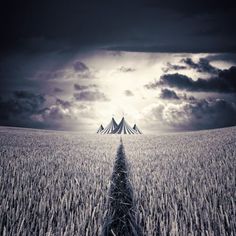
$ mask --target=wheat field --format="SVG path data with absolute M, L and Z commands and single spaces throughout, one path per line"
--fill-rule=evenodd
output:
M 106 217 L 109 210 L 109 190 L 112 185 L 112 174 L 118 147 L 120 143 L 120 135 L 82 135 L 75 133 L 15 128 L 0 127 L 0 235 L 90 235 L 101 235 Z M 236 193 L 235 175 L 236 165 L 236 127 L 214 130 L 151 136 L 152 135 L 129 136 L 122 136 L 133 196 L 133 203 L 135 208 L 134 217 L 141 230 L 140 235 L 236 235 L 236 209 L 235 205 Z

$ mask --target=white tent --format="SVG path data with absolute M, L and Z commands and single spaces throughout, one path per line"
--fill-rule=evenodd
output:
M 121 121 L 117 127 L 113 132 L 115 134 L 137 134 L 137 132 L 125 121 L 124 116 Z
M 97 129 L 97 133 L 101 133 L 102 130 L 104 130 L 104 128 L 102 124 L 101 124 L 98 130 Z
M 138 134 L 142 134 L 142 133 L 139 129 L 136 124 L 133 126 L 133 128 Z
M 112 118 L 111 122 L 99 133 L 104 134 L 112 134 L 114 131 L 118 126 L 114 118 Z

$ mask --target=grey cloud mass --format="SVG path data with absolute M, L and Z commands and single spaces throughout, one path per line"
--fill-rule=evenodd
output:
M 197 70 L 197 72 L 200 72 L 212 74 L 217 74 L 221 71 L 219 69 L 215 67 L 210 64 L 209 60 L 208 60 L 205 58 L 200 58 L 198 62 L 196 63 L 190 58 L 186 58 L 181 60 L 181 62 L 185 63 L 188 66 L 193 69 Z
M 168 72 L 174 70 L 174 71 L 187 69 L 187 67 L 183 65 L 175 65 L 168 62 L 166 66 L 167 67 L 162 68 L 163 72 L 167 73 Z
M 6 99 L 2 98 L 0 101 L 0 124 L 3 125 L 23 126 L 30 127 L 40 127 L 40 125 L 33 121 L 31 118 L 32 115 L 40 113 L 43 108 L 43 107 L 45 100 L 44 96 L 40 94 L 34 94 L 30 92 L 26 91 L 15 91 L 13 95 Z
M 178 99 L 176 100 L 180 99 L 179 97 L 174 90 L 166 89 L 167 88 L 161 90 L 160 98 L 165 99 Z
M 75 93 L 74 94 L 74 98 L 78 101 L 108 101 L 108 99 L 105 95 L 105 94 L 97 90 L 95 91 L 83 91 Z
M 209 78 L 210 79 L 202 79 L 200 78 L 195 81 L 191 78 L 187 76 L 178 73 L 172 74 L 165 74 L 160 77 L 160 81 L 155 81 L 144 86 L 148 89 L 154 89 L 158 87 L 164 86 L 168 86 L 172 88 L 176 88 L 189 91 L 202 92 L 208 92 L 231 93 L 235 93 L 236 91 L 236 67 L 232 67 L 228 69 L 220 71 L 217 76 Z
M 161 104 L 157 104 L 156 106 L 153 106 L 148 117 L 152 116 L 157 122 L 161 122 L 164 126 L 170 127 L 176 130 L 191 130 L 208 129 L 226 127 L 236 125 L 236 104 L 227 101 L 222 99 L 204 99 L 200 100 L 194 100 L 177 104 L 169 104 L 165 106 Z
M 97 88 L 98 86 L 95 84 L 86 85 L 74 84 L 74 89 L 78 91 L 85 90 L 93 88 Z
M 74 129 L 73 125 L 75 122 L 78 127 L 82 122 L 78 122 L 78 113 L 86 111 L 87 107 L 82 104 L 78 105 L 74 104 L 70 101 L 64 100 L 57 98 L 51 105 L 47 105 L 45 96 L 38 94 L 34 94 L 30 92 L 26 91 L 15 91 L 10 97 L 6 98 L 0 98 L 0 125 L 11 126 L 15 126 L 33 128 L 68 130 Z M 83 116 L 88 116 L 89 114 L 83 112 Z M 77 113 L 74 113 L 74 109 L 77 109 Z
M 206 73 L 214 75 L 219 73 L 220 71 L 221 70 L 217 68 L 213 66 L 212 66 L 207 58 L 200 58 L 198 62 L 194 62 L 191 58 L 184 58 L 179 62 L 183 64 L 182 65 L 172 64 L 168 62 L 166 66 L 161 70 L 166 73 L 170 71 L 175 71 L 189 69 L 189 68 L 192 69 L 196 70 L 198 72 L 202 73 Z

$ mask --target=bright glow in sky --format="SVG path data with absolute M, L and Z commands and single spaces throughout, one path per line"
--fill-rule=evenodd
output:
M 51 81 L 54 87 L 59 87 L 64 90 L 58 97 L 74 103 L 74 108 L 69 111 L 73 113 L 75 117 L 78 116 L 78 127 L 81 128 L 81 122 L 85 124 L 86 130 L 94 131 L 100 124 L 107 125 L 113 115 L 119 121 L 124 114 L 130 124 L 137 123 L 140 128 L 151 132 L 150 123 L 155 130 L 162 130 L 166 128 L 162 123 L 156 120 L 151 121 L 153 117 L 148 117 L 148 111 L 154 106 L 158 104 L 164 106 L 170 106 L 170 102 L 160 99 L 161 88 L 157 88 L 153 90 L 143 87 L 147 84 L 156 80 L 157 82 L 164 73 L 163 71 L 167 66 L 168 62 L 174 65 L 183 65 L 182 59 L 186 58 L 190 58 L 197 63 L 200 58 L 206 58 L 210 54 L 182 54 L 150 53 L 114 52 L 106 51 L 95 51 L 97 52 L 86 54 L 79 54 L 65 65 L 61 70 L 63 71 L 63 78 L 57 78 Z M 86 86 L 94 85 L 98 86 L 88 90 L 101 93 L 107 98 L 105 99 L 99 99 L 92 101 L 88 101 L 85 99 L 75 99 L 73 96 L 76 92 L 73 86 L 75 84 Z M 199 78 L 210 78 L 209 74 L 196 71 L 192 68 L 182 69 L 177 71 L 173 70 L 168 71 L 168 73 L 180 73 L 190 77 L 195 81 Z M 88 70 L 84 72 L 74 71 L 73 66 L 77 60 L 87 66 Z M 228 69 L 231 65 L 229 62 L 219 61 L 211 63 L 221 69 Z M 197 96 L 202 98 L 208 96 L 208 94 L 198 92 Z M 84 110 L 76 109 L 77 106 L 82 104 L 87 107 Z M 172 101 L 172 106 L 178 104 L 183 103 L 179 101 Z M 188 93 L 175 89 L 175 91 L 183 95 Z M 168 116 L 164 115 L 164 118 L 168 120 Z M 76 126 L 76 121 L 72 124 Z

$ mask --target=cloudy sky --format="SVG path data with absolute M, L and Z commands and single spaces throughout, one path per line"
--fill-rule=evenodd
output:
M 30 1 L 22 3 L 11 1 L 1 8 L 1 25 L 2 33 L 0 49 L 0 125 L 4 125 L 63 130 L 75 130 L 83 132 L 94 132 L 100 124 L 106 125 L 114 115 L 118 122 L 124 114 L 130 125 L 137 123 L 140 129 L 146 133 L 194 130 L 224 127 L 236 125 L 236 32 L 233 23 L 235 19 L 233 0 L 217 3 L 209 0 L 191 1 L 182 0 L 177 2 L 169 1 L 140 0 L 134 1 L 64 1 Z

